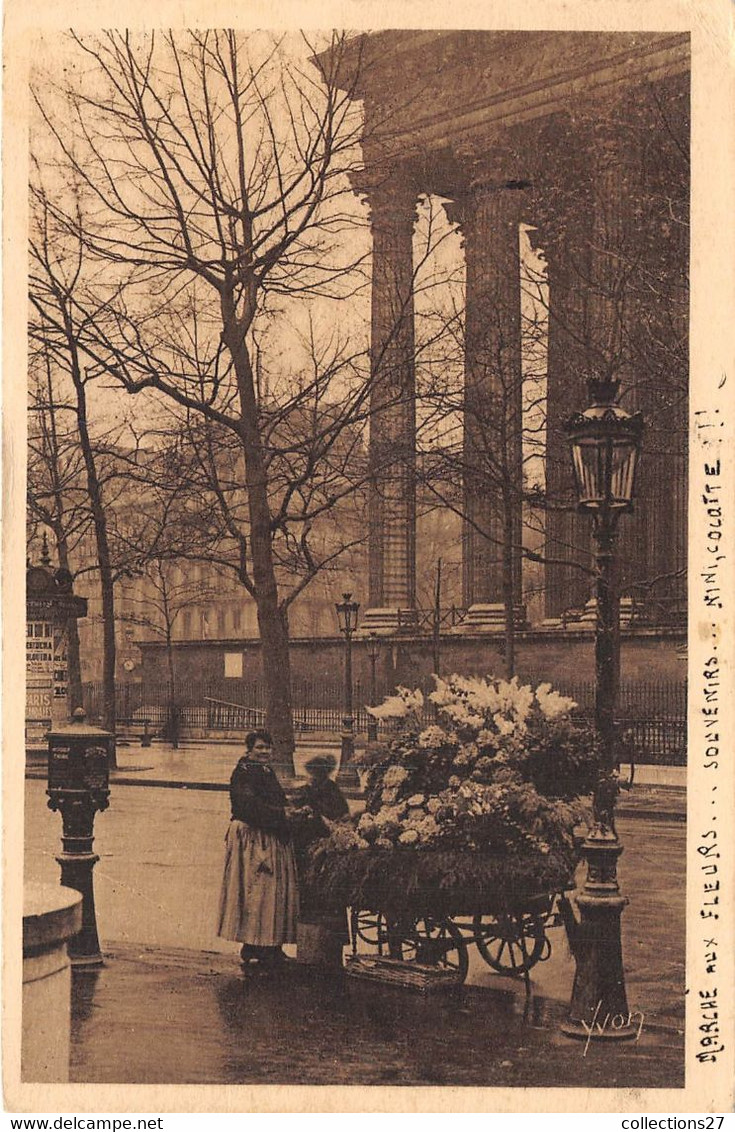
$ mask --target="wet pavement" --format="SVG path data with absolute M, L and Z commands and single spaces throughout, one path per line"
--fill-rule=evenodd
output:
M 532 970 L 530 1000 L 520 982 L 494 974 L 472 946 L 468 983 L 455 1000 L 332 977 L 326 982 L 296 963 L 279 982 L 240 976 L 235 945 L 212 937 L 229 809 L 225 793 L 194 789 L 140 788 L 113 784 L 109 810 L 97 816 L 95 849 L 101 856 L 94 872 L 97 917 L 106 965 L 96 976 L 75 976 L 73 1076 L 77 1081 L 363 1083 L 612 1085 L 616 1083 L 671 1086 L 682 1083 L 683 1059 L 685 905 L 685 826 L 680 822 L 635 816 L 620 818 L 619 828 L 625 849 L 620 865 L 621 888 L 631 902 L 623 915 L 623 945 L 630 1008 L 644 1013 L 644 1030 L 637 1044 L 583 1048 L 559 1034 L 558 1026 L 570 997 L 574 968 L 562 927 L 550 929 L 552 956 Z M 26 879 L 57 883 L 61 820 L 47 809 L 44 781 L 26 781 Z
M 117 747 L 118 768 L 111 773 L 113 785 L 142 785 L 167 788 L 195 789 L 222 792 L 227 790 L 232 769 L 242 752 L 242 741 L 192 741 L 184 741 L 176 751 L 167 743 L 154 741 L 151 747 L 143 748 L 137 740 Z M 634 813 L 653 818 L 660 817 L 684 820 L 686 808 L 686 767 L 650 766 L 635 766 L 633 789 L 621 791 L 618 809 L 620 814 Z M 301 784 L 306 780 L 304 763 L 318 751 L 329 751 L 339 762 L 339 746 L 329 740 L 310 739 L 299 743 L 294 754 L 295 778 L 283 781 L 286 786 Z M 25 776 L 32 779 L 46 779 L 46 755 L 39 750 L 28 759 Z M 624 765 L 621 769 L 621 780 L 625 785 L 630 779 L 630 768 Z
M 675 1031 L 644 1027 L 637 1042 L 589 1044 L 564 1037 L 558 1028 L 564 1016 L 563 1004 L 535 996 L 526 999 L 522 986 L 495 990 L 475 987 L 423 996 L 404 990 L 357 983 L 348 977 L 322 977 L 294 963 L 276 979 L 240 975 L 221 954 L 150 951 L 128 947 L 110 949 L 107 966 L 97 974 L 74 975 L 71 1078 L 72 1082 L 357 1085 L 462 1085 L 491 1086 L 684 1087 L 683 1036 Z
M 229 812 L 228 795 L 206 791 L 156 788 L 148 790 L 117 785 L 112 788 L 109 809 L 95 818 L 95 850 L 101 857 L 94 871 L 97 918 L 101 943 L 138 943 L 154 947 L 216 951 L 235 956 L 237 946 L 213 937 Z M 672 1020 L 683 1000 L 685 892 L 684 877 L 685 829 L 684 824 L 633 817 L 619 819 L 619 831 L 625 848 L 619 867 L 621 888 L 632 904 L 622 918 L 631 1006 Z M 60 849 L 61 818 L 47 809 L 44 782 L 26 781 L 26 880 L 56 884 L 60 873 L 54 856 Z M 552 957 L 535 968 L 534 979 L 539 994 L 568 1001 L 573 975 L 573 964 L 562 928 L 551 929 Z M 497 978 L 471 948 L 470 982 L 492 986 Z

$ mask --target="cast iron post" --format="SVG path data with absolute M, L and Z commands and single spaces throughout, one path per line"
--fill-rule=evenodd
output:
M 102 729 L 86 725 L 84 709 L 76 708 L 71 724 L 59 727 L 49 733 L 48 808 L 62 814 L 62 853 L 56 858 L 61 868 L 61 884 L 76 890 L 82 894 L 82 927 L 80 932 L 69 941 L 68 950 L 73 968 L 101 966 L 103 962 L 97 929 L 93 887 L 93 868 L 99 858 L 93 851 L 95 813 L 107 809 L 109 802 L 109 760 L 114 736 Z
M 351 600 L 351 593 L 344 593 L 342 602 L 336 604 L 340 630 L 343 634 L 345 639 L 344 672 L 344 698 L 343 727 L 341 738 L 341 758 L 337 781 L 342 786 L 359 789 L 359 777 L 352 761 L 354 753 L 354 731 L 352 669 L 352 636 L 357 626 L 359 604 Z
M 372 707 L 376 706 L 377 694 L 376 664 L 380 649 L 380 640 L 377 634 L 373 630 L 366 639 L 366 647 L 370 663 L 370 703 Z M 376 742 L 378 738 L 378 719 L 368 712 L 367 731 L 367 738 L 370 743 Z
M 619 515 L 632 509 L 635 470 L 643 424 L 640 414 L 631 416 L 615 404 L 618 382 L 591 382 L 592 406 L 582 414 L 575 414 L 567 423 L 573 454 L 580 510 L 592 513 L 597 575 L 596 594 L 597 613 L 595 643 L 596 686 L 595 719 L 603 763 L 593 797 L 593 824 L 582 847 L 587 869 L 584 887 L 577 899 L 580 917 L 575 943 L 576 969 L 569 1016 L 562 1028 L 568 1035 L 593 1040 L 622 1040 L 636 1037 L 638 1027 L 632 1024 L 627 1003 L 621 941 L 621 914 L 628 900 L 620 894 L 616 866 L 623 849 L 616 833 L 614 813 L 618 787 L 615 717 L 619 680 L 619 598 L 615 573 L 615 537 Z

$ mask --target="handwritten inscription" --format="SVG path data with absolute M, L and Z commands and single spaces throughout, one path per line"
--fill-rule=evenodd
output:
M 644 1024 L 644 1014 L 639 1011 L 629 1012 L 625 1014 L 619 1013 L 612 1016 L 609 1012 L 601 1016 L 602 1002 L 600 999 L 589 1024 L 582 1019 L 582 1025 L 587 1035 L 583 1056 L 587 1055 L 590 1042 L 593 1037 L 598 1038 L 602 1037 L 609 1031 L 629 1030 L 633 1027 L 636 1031 L 635 1042 L 639 1040 Z
M 722 1053 L 725 1047 L 720 1040 L 720 1020 L 717 989 L 715 988 L 710 991 L 699 991 L 699 1000 L 698 1004 L 700 1017 L 699 1028 L 700 1033 L 699 1044 L 702 1048 L 696 1055 L 700 1062 L 716 1062 L 718 1054 Z
M 697 1057 L 700 1063 L 715 1063 L 726 1048 L 722 1039 L 720 1009 L 716 980 L 719 962 L 718 923 L 720 917 L 721 879 L 721 841 L 718 822 L 718 775 L 726 748 L 721 739 L 724 727 L 722 690 L 723 668 L 720 652 L 722 611 L 727 602 L 727 588 L 723 584 L 727 556 L 725 552 L 726 488 L 721 460 L 715 457 L 720 440 L 723 423 L 719 410 L 695 414 L 698 438 L 704 448 L 711 453 L 701 466 L 703 472 L 701 502 L 704 512 L 703 537 L 704 560 L 700 571 L 702 608 L 712 620 L 701 624 L 708 643 L 706 656 L 701 664 L 699 684 L 699 731 L 698 758 L 710 781 L 710 815 L 698 836 L 696 846 L 698 857 L 698 912 L 703 931 L 701 935 L 700 986 L 696 993 Z
M 717 459 L 713 464 L 704 463 L 705 480 L 702 497 L 706 514 L 706 559 L 700 572 L 704 585 L 703 597 L 705 605 L 711 608 L 722 609 L 722 598 L 720 578 L 726 557 L 721 548 L 723 532 L 723 512 L 721 498 L 721 463 Z

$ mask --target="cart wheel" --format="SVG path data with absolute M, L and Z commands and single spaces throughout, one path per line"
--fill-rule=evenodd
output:
M 467 949 L 463 936 L 451 919 L 433 920 L 426 918 L 415 921 L 412 926 L 404 925 L 401 931 L 400 949 L 402 959 L 430 965 L 436 965 L 458 972 L 461 983 L 466 979 L 469 963 Z
M 548 958 L 550 951 L 550 944 L 545 931 L 546 915 L 524 912 L 520 913 L 503 913 L 496 916 L 475 916 L 473 920 L 474 934 L 478 949 L 486 963 L 501 974 L 513 976 L 523 976 L 538 962 Z
M 352 914 L 352 927 L 353 937 L 358 939 L 367 944 L 372 948 L 376 948 L 380 954 L 388 941 L 387 923 L 383 914 L 364 910 L 354 910 Z

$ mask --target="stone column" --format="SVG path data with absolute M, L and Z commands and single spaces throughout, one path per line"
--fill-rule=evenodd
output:
M 470 611 L 465 628 L 503 630 L 506 597 L 510 591 L 515 608 L 521 603 L 522 471 L 522 371 L 521 367 L 519 226 L 523 183 L 481 173 L 475 177 L 459 208 L 449 209 L 450 219 L 459 219 L 464 236 L 466 267 L 464 454 L 463 598 Z
M 623 544 L 631 555 L 639 614 L 650 624 L 681 620 L 686 609 L 686 474 L 688 339 L 688 169 L 685 131 L 680 125 L 680 138 L 661 128 L 661 117 L 676 124 L 686 120 L 686 110 L 677 109 L 677 102 L 688 102 L 688 84 L 677 81 L 657 85 L 655 104 L 643 102 L 637 106 L 638 134 L 647 159 L 641 165 L 634 201 L 636 272 L 631 282 L 634 302 L 630 315 L 630 342 L 640 410 L 646 421 L 630 541 Z
M 632 365 L 631 334 L 636 321 L 635 297 L 638 275 L 639 246 L 635 212 L 640 196 L 639 137 L 625 126 L 626 115 L 621 115 L 619 124 L 609 119 L 594 126 L 590 131 L 592 178 L 592 225 L 589 299 L 588 370 L 591 377 L 616 379 L 620 382 L 620 401 L 630 411 L 641 408 L 645 377 L 638 366 Z M 630 587 L 647 574 L 644 531 L 649 518 L 649 502 L 644 493 L 639 493 L 634 513 L 620 522 L 616 546 L 617 584 L 620 597 L 630 597 Z
M 560 199 L 555 192 L 552 199 L 540 204 L 541 211 L 539 239 L 547 260 L 548 320 L 546 422 L 546 459 L 545 618 L 552 622 L 564 618 L 566 611 L 583 609 L 594 588 L 593 576 L 578 567 L 591 568 L 590 520 L 576 511 L 577 495 L 573 479 L 570 449 L 563 423 L 573 410 L 586 408 L 588 367 L 585 346 L 588 334 L 586 303 L 589 276 L 590 236 L 583 201 Z
M 395 173 L 390 179 L 358 191 L 364 192 L 370 205 L 373 242 L 371 340 L 371 411 L 369 453 L 370 480 L 369 525 L 369 608 L 363 618 L 362 629 L 397 628 L 415 606 L 415 537 L 416 515 L 415 458 L 415 378 L 413 276 L 413 230 L 416 218 L 417 193 L 409 176 Z
M 592 223 L 590 268 L 588 356 L 590 376 L 601 378 L 614 378 L 623 382 L 631 377 L 629 353 L 626 348 L 624 329 L 629 298 L 629 284 L 632 262 L 627 239 L 630 196 L 635 190 L 634 158 L 620 129 L 611 122 L 605 122 L 590 130 L 592 199 Z

